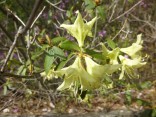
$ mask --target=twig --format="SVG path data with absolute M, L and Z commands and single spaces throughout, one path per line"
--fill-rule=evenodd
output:
M 32 40 L 31 43 L 32 45 L 35 41 L 37 37 L 38 39 L 38 36 L 40 32 L 40 30 L 38 26 L 37 26 L 35 27 L 34 28 L 34 35 Z
M 3 72 L 7 63 L 10 58 L 10 56 L 14 49 L 18 39 L 20 36 L 25 34 L 28 30 L 32 24 L 33 21 L 35 17 L 35 15 L 40 5 L 43 1 L 44 0 L 36 0 L 35 4 L 29 18 L 28 19 L 28 20 L 25 27 L 22 29 L 22 27 L 20 27 L 16 35 L 15 34 L 15 39 L 8 53 L 4 63 L 2 66 L 1 71 Z
M 111 16 L 110 17 L 108 21 L 109 22 L 110 22 L 115 12 L 115 7 L 116 9 L 117 3 L 119 1 L 115 1 L 114 4 L 115 4 L 112 10 Z
M 0 27 L 5 34 L 10 40 L 12 43 L 14 40 L 8 31 L 0 24 Z M 16 49 L 20 51 L 20 52 L 23 56 L 26 61 L 26 59 L 27 58 L 23 50 L 19 48 Z M 17 46 L 18 46 L 18 45 L 17 44 Z
M 44 6 L 40 13 L 38 15 L 35 19 L 30 27 L 31 28 L 32 28 L 34 24 L 41 15 L 45 9 L 47 7 Z
M 36 30 L 38 30 L 36 26 L 35 29 L 34 33 L 35 31 L 33 39 L 31 42 L 30 37 L 30 33 L 28 30 L 28 35 L 27 44 L 26 49 L 27 47 L 27 52 L 28 58 L 30 62 L 30 68 L 31 66 L 30 73 L 31 75 L 33 72 L 33 60 L 31 58 L 30 48 L 32 44 L 33 44 L 36 39 L 36 38 L 39 34 L 40 33 Z M 43 8 L 42 11 L 44 10 Z M 38 16 L 39 16 L 39 15 L 38 14 Z M 36 19 L 37 19 L 37 18 L 36 17 Z M 34 20 L 34 22 L 35 22 L 35 21 Z
M 135 4 L 135 5 L 125 12 L 119 16 L 115 18 L 110 22 L 112 22 L 122 17 L 126 14 L 130 12 L 144 0 L 140 0 L 140 1 Z
M 22 32 L 23 36 L 28 30 L 31 26 L 34 20 L 35 16 L 36 13 L 39 7 L 43 1 L 44 0 L 36 0 L 35 4 L 31 13 L 27 21 L 26 25 L 23 30 Z
M 16 49 L 17 55 L 19 60 L 23 65 L 24 63 L 21 58 L 19 52 L 17 48 Z
M 6 77 L 19 78 L 29 78 L 27 79 L 35 78 L 36 77 L 36 79 L 40 79 L 38 78 L 35 76 L 40 76 L 40 72 L 36 73 L 34 73 L 31 75 L 18 75 L 11 73 L 1 72 L 0 70 L 0 76 L 2 77 Z
M 25 25 L 25 23 L 14 13 L 8 8 L 7 7 L 7 11 L 8 11 L 21 23 L 24 27 Z
M 9 73 L 0 72 L 0 76 L 3 77 L 1 76 L 5 77 L 9 77 L 20 78 L 34 78 L 34 76 L 30 75 L 26 76 L 25 74 L 25 76 L 21 75 L 17 75 Z
M 66 12 L 66 10 L 64 10 L 58 7 L 54 4 L 52 3 L 48 0 L 45 1 L 55 8 L 63 12 Z
M 132 14 L 130 14 L 132 17 L 138 21 L 143 22 L 147 24 L 155 30 L 156 30 L 156 27 L 151 24 L 150 22 L 142 20 Z
M 0 10 L 8 19 L 8 17 L 12 19 L 12 20 L 17 23 L 20 22 L 16 19 L 18 18 L 15 18 L 15 16 L 11 14 L 8 14 L 7 10 L 1 7 L 0 6 Z
M 5 60 L 3 65 L 2 66 L 1 71 L 3 72 L 8 61 L 14 49 L 17 42 L 17 40 L 20 34 L 21 34 L 22 28 L 23 27 L 19 27 L 19 28 L 16 35 L 15 34 L 15 39 L 11 47 L 10 48 Z
M 6 0 L 5 0 L 1 2 L 0 3 L 1 4 L 2 4 L 6 2 Z
M 30 65 L 31 69 L 29 69 L 31 75 L 33 73 L 33 69 L 31 56 L 30 51 L 31 42 L 30 39 L 30 32 L 28 30 L 28 35 L 27 44 L 26 49 L 27 47 L 27 52 L 28 60 L 30 61 Z
M 113 38 L 112 40 L 114 40 L 121 32 L 124 28 L 127 21 L 127 18 L 124 22 L 123 26 L 122 27 L 119 31 Z
M 10 92 L 15 94 L 11 95 L 11 98 L 10 96 L 9 101 L 6 101 L 3 106 L 3 107 L 0 108 L 0 112 L 4 110 L 4 109 L 9 107 L 13 104 L 14 100 L 13 99 L 19 100 L 18 99 L 17 94 L 19 97 L 23 95 L 24 93 L 20 91 L 22 87 L 21 85 L 18 89 L 12 90 L 14 89 L 9 89 L 8 87 L 8 90 L 12 91 Z M 25 85 L 27 83 L 26 81 Z
M 63 1 L 61 0 L 53 5 L 55 5 L 55 6 L 61 3 Z

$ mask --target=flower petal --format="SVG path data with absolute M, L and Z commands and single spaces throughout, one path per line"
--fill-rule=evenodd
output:
M 95 22 L 97 18 L 96 17 L 94 18 L 90 21 L 86 23 L 84 23 L 84 22 L 81 15 L 79 11 L 76 12 L 78 15 L 74 23 L 75 24 L 69 25 L 63 24 L 59 27 L 62 27 L 66 29 L 67 29 L 68 33 L 69 33 L 74 37 L 75 37 L 80 47 L 82 47 L 84 45 L 84 41 L 87 35 L 88 36 L 92 36 L 91 30 L 93 25 Z
M 125 53 L 132 57 L 133 58 L 139 57 L 138 56 L 138 52 L 142 49 L 142 45 L 141 45 L 143 41 L 141 39 L 141 34 L 137 36 L 137 40 L 135 44 L 134 42 L 130 47 L 125 48 L 121 48 L 120 51 Z
M 81 90 L 92 89 L 94 89 L 96 85 L 95 85 L 97 81 L 85 70 L 82 64 L 81 57 L 78 56 L 75 60 L 73 64 L 68 67 L 62 69 L 55 72 L 57 75 L 62 76 L 64 75 L 64 81 L 58 88 L 58 90 L 63 90 L 67 88 L 70 88 L 77 89 L 78 86 L 81 86 Z

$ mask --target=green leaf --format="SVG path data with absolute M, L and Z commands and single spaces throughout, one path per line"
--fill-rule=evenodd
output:
M 109 39 L 107 39 L 107 43 L 110 48 L 113 49 L 117 46 L 116 45 L 113 40 Z
M 87 10 L 91 10 L 91 9 L 95 8 L 96 5 L 94 1 L 92 0 L 85 0 L 84 3 L 85 1 L 86 8 Z
M 58 45 L 62 48 L 68 50 L 73 50 L 80 51 L 80 50 L 79 46 L 75 43 L 69 40 L 66 40 L 62 42 Z
M 154 109 L 153 109 L 152 113 L 152 117 L 156 117 L 156 108 Z
M 48 73 L 51 68 L 54 61 L 54 52 L 53 48 L 49 50 L 46 54 L 46 55 L 44 63 L 44 68 L 47 75 Z
M 146 89 L 151 88 L 152 84 L 151 81 L 147 81 L 140 84 L 140 85 L 142 89 Z
M 98 15 L 99 15 L 102 20 L 105 20 L 106 16 L 105 12 L 103 11 L 105 11 L 103 7 L 104 6 L 100 6 L 96 7 Z
M 93 50 L 89 49 L 86 49 L 85 52 L 92 57 L 94 57 L 94 58 L 103 60 L 103 57 L 102 52 L 97 52 Z
M 63 68 L 71 58 L 72 57 L 74 53 L 72 53 L 68 55 L 67 59 L 60 62 L 56 69 L 57 70 L 59 70 Z
M 62 50 L 59 48 L 55 46 L 51 49 L 53 50 L 54 57 L 58 57 L 63 60 L 66 60 L 65 54 L 64 54 L 63 50 Z
M 71 16 L 72 18 L 72 11 L 71 10 L 67 10 L 66 15 L 66 16 L 70 18 Z
M 25 67 L 22 72 L 21 75 L 26 75 L 27 68 Z
M 66 60 L 66 58 L 64 54 L 63 50 L 62 50 L 59 48 L 55 46 L 53 46 L 53 48 L 46 52 L 45 62 L 44 63 L 44 67 L 46 74 L 48 73 L 51 68 L 55 58 L 57 57 L 63 60 Z
M 126 99 L 128 104 L 131 104 L 132 100 L 132 95 L 130 91 L 128 91 L 125 93 Z
M 63 41 L 68 40 L 64 37 L 56 37 L 51 40 L 53 45 L 56 45 Z

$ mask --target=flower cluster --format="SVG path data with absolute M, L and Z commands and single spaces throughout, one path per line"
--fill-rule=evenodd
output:
M 97 88 L 98 88 L 104 83 L 101 81 L 119 69 L 121 72 L 119 79 L 123 79 L 125 73 L 126 73 L 130 76 L 134 76 L 133 75 L 132 71 L 146 64 L 146 62 L 142 62 L 142 57 L 141 59 L 140 51 L 142 48 L 142 44 L 141 35 L 137 35 L 137 41 L 130 46 L 126 48 L 120 48 L 118 47 L 112 50 L 107 49 L 105 45 L 102 42 L 102 50 L 103 58 L 104 58 L 108 60 L 109 58 L 109 63 L 105 62 L 106 63 L 101 65 L 92 60 L 94 59 L 82 51 L 80 51 L 72 65 L 69 66 L 56 71 L 50 71 L 50 72 L 47 76 L 48 80 L 49 78 L 55 75 L 59 77 L 60 77 L 64 76 L 64 80 L 62 84 L 58 87 L 58 90 L 63 90 L 68 88 L 70 89 L 74 89 L 75 93 L 77 93 L 78 89 L 85 90 L 91 90 Z M 77 12 L 78 16 L 74 24 L 70 25 L 64 24 L 60 25 L 68 31 L 69 35 L 70 34 L 77 40 L 79 48 L 83 48 L 84 46 L 84 42 L 86 38 L 86 36 L 92 36 L 91 30 L 97 18 L 96 17 L 91 20 L 91 21 L 84 23 L 84 22 L 81 15 L 78 10 Z M 45 76 L 47 74 L 41 73 Z
M 68 67 L 66 67 L 62 69 L 55 72 L 58 76 L 63 76 L 64 74 L 64 81 L 58 88 L 59 90 L 63 90 L 67 88 L 73 88 L 74 86 L 75 91 L 77 91 L 79 86 L 81 86 L 80 90 L 89 90 L 97 88 L 101 86 L 102 79 L 107 75 L 111 74 L 118 69 L 119 69 L 120 65 L 110 65 L 108 64 L 104 65 L 100 65 L 93 61 L 90 57 L 86 56 L 82 57 L 81 56 L 77 56 L 73 64 Z M 83 62 L 82 63 L 83 58 L 86 65 L 86 67 L 85 69 Z
M 104 44 L 102 44 L 103 54 L 106 57 L 110 59 L 110 64 L 119 64 L 118 57 L 121 63 L 120 64 L 122 65 L 121 69 L 121 73 L 119 79 L 122 79 L 123 78 L 125 73 L 129 76 L 132 77 L 137 77 L 137 76 L 133 74 L 136 72 L 132 72 L 146 64 L 146 62 L 143 62 L 142 59 L 140 52 L 142 48 L 142 45 L 143 41 L 141 39 L 141 34 L 137 36 L 137 41 L 130 46 L 126 48 L 118 48 L 118 47 L 111 51 L 110 51 L 106 48 Z M 124 57 L 122 54 L 119 53 L 124 53 Z

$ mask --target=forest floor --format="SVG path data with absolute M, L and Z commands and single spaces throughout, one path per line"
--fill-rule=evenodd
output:
M 151 108 L 156 108 L 156 99 L 155 101 L 156 93 L 156 87 L 154 86 L 153 86 L 149 89 L 145 89 L 141 91 L 133 90 L 129 91 L 131 95 L 128 95 L 124 92 L 119 93 L 111 95 L 102 95 L 88 96 L 83 100 L 79 99 L 75 99 L 68 96 L 61 96 L 54 99 L 55 101 L 50 100 L 52 99 L 48 99 L 48 97 L 44 98 L 41 96 L 37 95 L 30 97 L 25 98 L 25 95 L 19 93 L 19 94 L 11 92 L 9 93 L 5 96 L 1 96 L 0 99 L 0 107 L 1 111 L 0 115 L 2 116 L 7 115 L 15 116 L 24 115 L 47 115 L 47 117 L 48 117 L 49 113 L 51 115 L 55 114 L 55 116 L 59 114 L 60 115 L 65 115 L 67 114 L 72 116 L 74 113 L 74 116 L 79 115 L 84 115 L 84 113 L 87 117 L 87 113 L 91 113 L 92 117 L 97 116 L 96 112 L 97 113 L 104 112 L 108 114 L 113 113 L 125 115 L 125 117 L 134 117 L 130 115 L 133 115 L 144 110 L 153 109 Z

